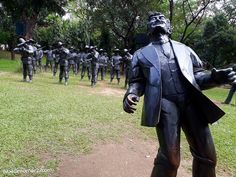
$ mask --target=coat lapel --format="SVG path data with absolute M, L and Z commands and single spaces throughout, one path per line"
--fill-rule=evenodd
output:
M 184 45 L 179 45 L 175 43 L 176 42 L 170 40 L 170 42 L 173 48 L 174 53 L 177 59 L 180 69 L 182 70 L 184 66 L 183 65 L 183 64 L 186 65 L 186 60 L 187 62 L 186 58 L 185 47 Z
M 157 53 L 155 47 L 151 44 L 149 44 L 149 45 L 142 49 L 141 52 L 144 57 L 151 63 L 152 63 L 157 70 L 159 70 L 160 66 L 160 64 Z

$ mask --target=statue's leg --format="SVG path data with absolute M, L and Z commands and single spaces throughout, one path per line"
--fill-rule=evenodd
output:
M 87 69 L 88 80 L 91 80 L 91 75 L 90 66 L 88 66 Z
M 23 77 L 23 81 L 26 81 L 27 77 L 27 65 L 23 63 L 22 66 Z
M 198 111 L 196 106 L 192 104 L 193 105 L 190 104 L 187 108 L 185 112 L 186 116 L 183 121 L 182 127 L 188 141 L 193 158 L 193 164 L 192 168 L 193 177 L 214 177 L 216 176 L 215 172 L 216 160 L 216 154 L 214 145 L 210 130 L 207 123 L 203 120 L 201 112 L 199 110 Z
M 111 68 L 110 75 L 110 82 L 112 82 L 114 78 L 114 68 Z
M 85 74 L 85 68 L 86 67 L 82 66 L 81 73 L 81 80 L 82 80 Z
M 66 65 L 64 66 L 65 80 L 65 84 L 66 86 L 69 79 L 69 70 L 68 65 Z
M 29 82 L 32 82 L 33 76 L 33 68 L 32 64 L 28 64 L 28 72 L 29 78 Z
M 224 102 L 225 104 L 229 104 L 231 101 L 236 90 L 236 86 L 232 85 L 234 86 L 231 86 L 230 90 L 226 99 Z
M 102 66 L 101 71 L 101 80 L 104 80 L 104 69 L 105 71 L 104 66 Z
M 60 64 L 60 69 L 59 78 L 59 82 L 62 82 L 64 71 L 64 66 L 61 66 Z
M 162 99 L 161 106 L 161 110 L 160 121 L 157 126 L 157 129 L 156 127 L 159 143 L 159 148 L 157 156 L 154 162 L 154 166 L 152 172 L 151 177 L 176 177 L 178 168 L 180 163 L 180 127 L 179 112 L 178 108 L 175 103 L 172 102 L 165 99 Z
M 116 74 L 118 85 L 120 82 L 120 70 L 116 70 Z

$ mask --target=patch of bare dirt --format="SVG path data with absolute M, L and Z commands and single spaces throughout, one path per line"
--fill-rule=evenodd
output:
M 123 97 L 124 93 L 125 95 L 125 90 L 118 89 L 112 88 L 103 88 L 103 89 L 97 92 L 97 93 L 107 96 L 112 96 Z
M 65 154 L 61 155 L 57 175 L 55 176 L 66 177 L 146 177 L 150 176 L 152 169 L 153 165 L 153 161 L 156 155 L 156 143 L 139 139 L 131 139 L 125 138 L 121 143 L 115 142 L 95 146 L 93 150 L 90 154 L 86 155 L 78 156 L 74 156 Z M 179 169 L 178 177 L 190 177 L 191 173 L 189 169 L 191 164 L 190 162 L 183 160 Z
M 106 87 L 95 87 L 93 88 L 87 85 L 80 85 L 79 87 L 81 88 L 85 88 L 91 92 L 92 93 L 101 95 L 108 96 L 123 97 L 126 91 L 125 89 L 116 88 Z M 99 83 L 100 85 L 104 85 L 106 83 Z
M 102 144 L 95 146 L 93 150 L 90 154 L 79 156 L 75 156 L 66 154 L 62 154 L 60 157 L 58 169 L 57 174 L 54 176 L 61 177 L 149 177 L 151 173 L 153 165 L 153 161 L 156 155 L 156 143 L 152 141 L 146 141 L 142 139 L 135 138 L 135 139 L 124 138 L 121 142 L 111 142 L 106 144 Z M 182 159 L 181 164 L 179 168 L 177 177 L 191 177 L 191 160 Z M 230 177 L 230 175 L 220 173 L 217 177 Z

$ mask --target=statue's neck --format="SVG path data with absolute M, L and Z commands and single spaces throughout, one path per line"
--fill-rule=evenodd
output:
M 169 38 L 167 34 L 157 34 L 159 35 L 154 35 L 151 37 L 151 41 L 152 43 L 156 43 L 163 44 L 169 42 Z

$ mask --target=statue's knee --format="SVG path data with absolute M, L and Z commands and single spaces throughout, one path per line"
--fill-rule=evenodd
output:
M 172 169 L 178 169 L 178 168 L 180 164 L 180 157 L 179 152 L 171 152 L 167 154 L 161 153 L 159 152 L 154 162 L 154 165 L 164 165 L 169 168 Z
M 205 155 L 197 153 L 192 149 L 190 149 L 191 151 L 191 153 L 195 161 L 198 161 L 199 163 L 203 163 L 207 165 L 209 165 L 213 167 L 215 167 L 217 163 L 217 159 L 215 151 L 213 151 L 210 153 L 208 153 Z

